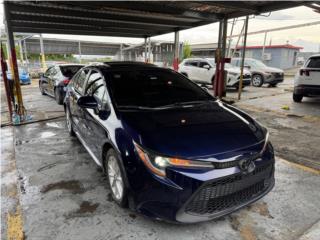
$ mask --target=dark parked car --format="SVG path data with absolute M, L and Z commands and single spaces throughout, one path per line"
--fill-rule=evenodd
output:
M 245 113 L 212 97 L 211 95 L 184 76 L 172 70 L 160 68 L 150 64 L 111 62 L 105 64 L 85 67 L 76 74 L 68 86 L 65 101 L 66 121 L 70 135 L 76 135 L 96 163 L 101 166 L 107 177 L 112 196 L 115 202 L 122 207 L 129 207 L 149 217 L 183 223 L 203 221 L 226 215 L 257 200 L 269 192 L 274 187 L 274 155 L 272 146 L 268 139 L 267 130 Z
M 55 98 L 55 99 L 58 104 L 62 104 L 63 102 L 64 96 L 65 98 L 66 87 L 70 81 L 71 78 L 77 73 L 79 69 L 80 69 L 85 65 L 75 64 L 62 64 L 58 65 L 50 66 L 45 73 L 40 76 L 39 82 L 39 86 L 40 92 L 44 95 L 49 95 Z

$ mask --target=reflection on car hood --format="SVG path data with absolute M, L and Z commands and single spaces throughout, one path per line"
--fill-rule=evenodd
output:
M 146 148 L 161 154 L 183 158 L 200 158 L 206 156 L 213 156 L 219 154 L 241 149 L 261 143 L 264 138 L 264 130 L 252 119 L 247 115 L 232 107 L 226 105 L 220 102 L 214 102 L 189 108 L 176 108 L 164 110 L 148 111 L 121 111 L 120 116 L 123 125 L 125 129 L 132 137 L 135 142 Z

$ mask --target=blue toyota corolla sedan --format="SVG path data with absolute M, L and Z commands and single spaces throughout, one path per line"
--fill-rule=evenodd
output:
M 112 62 L 99 65 L 92 65 L 82 68 L 69 83 L 64 104 L 68 131 L 72 136 L 76 136 L 106 175 L 113 199 L 120 207 L 129 207 L 149 217 L 183 223 L 189 223 L 210 220 L 230 213 L 260 199 L 274 187 L 274 150 L 268 139 L 268 130 L 245 113 L 212 97 L 209 93 L 182 75 L 172 70 L 160 68 L 150 64 L 123 62 Z
M 29 73 L 25 70 L 21 68 L 18 69 L 19 74 L 20 84 L 31 84 L 31 81 Z M 13 79 L 11 71 L 7 71 L 7 76 L 8 80 L 12 80 Z

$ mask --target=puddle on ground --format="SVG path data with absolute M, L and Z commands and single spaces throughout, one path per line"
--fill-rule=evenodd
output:
M 80 208 L 75 212 L 78 214 L 88 213 L 92 213 L 96 210 L 99 205 L 99 203 L 91 203 L 87 201 L 83 201 L 80 206 Z
M 274 217 L 270 214 L 267 203 L 265 202 L 257 202 L 253 204 L 248 207 L 248 210 L 251 211 L 255 212 L 261 215 L 262 216 L 267 217 L 273 219 Z
M 48 131 L 44 132 L 42 132 L 40 138 L 46 138 L 51 137 L 57 135 L 55 133 Z
M 45 124 L 49 127 L 58 128 L 62 128 L 60 129 L 64 128 L 64 125 L 66 124 L 59 124 L 55 122 L 49 122 Z
M 85 191 L 85 190 L 80 182 L 76 180 L 72 180 L 68 181 L 62 181 L 54 183 L 49 184 L 43 187 L 41 190 L 42 193 L 46 193 L 50 191 L 57 190 L 67 190 L 74 194 L 78 194 L 86 192 Z

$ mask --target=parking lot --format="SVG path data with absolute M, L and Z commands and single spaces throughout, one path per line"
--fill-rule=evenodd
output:
M 320 227 L 319 193 L 320 185 L 320 151 L 318 147 L 320 114 L 319 110 L 320 99 L 310 99 L 300 104 L 294 104 L 291 99 L 292 77 L 288 77 L 283 84 L 276 88 L 246 88 L 243 94 L 243 100 L 234 104 L 252 115 L 269 129 L 277 157 L 276 162 L 276 185 L 270 194 L 253 204 L 226 217 L 203 223 L 188 225 L 177 225 L 150 219 L 128 210 L 119 208 L 112 200 L 105 177 L 78 140 L 69 136 L 66 130 L 62 107 L 56 104 L 54 100 L 40 93 L 35 79 L 31 85 L 22 87 L 25 98 L 25 104 L 36 120 L 59 117 L 58 118 L 15 127 L 2 127 L 2 155 L 1 168 L 2 174 L 1 199 L 2 211 L 9 214 L 2 216 L 2 238 L 23 235 L 25 239 L 243 239 L 247 240 L 258 239 L 317 239 Z M 227 95 L 232 98 L 236 93 L 230 90 Z M 290 107 L 284 110 L 283 106 Z
M 1 151 L 1 239 L 16 240 L 88 240 L 141 240 L 205 240 L 320 240 L 320 235 L 320 96 L 320 63 L 318 31 L 320 6 L 317 2 L 293 1 L 123 1 L 5 1 L 0 5 L 1 25 Z M 243 87 L 241 97 L 236 89 Z

